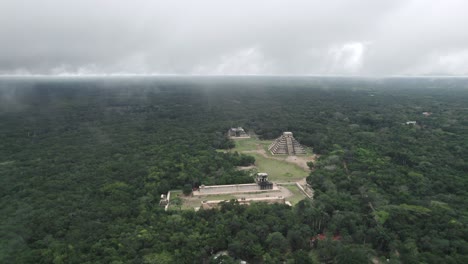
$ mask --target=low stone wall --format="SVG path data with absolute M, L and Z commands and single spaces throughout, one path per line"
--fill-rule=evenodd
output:
M 167 200 L 168 202 L 166 206 L 165 207 L 165 211 L 167 211 L 170 203 L 170 198 L 171 192 L 169 191 L 167 195 Z
M 261 190 L 259 185 L 257 184 L 237 184 L 235 185 L 220 185 L 204 186 L 200 186 L 199 190 L 193 192 L 194 197 L 195 196 L 205 195 L 226 194 L 244 193 L 253 192 L 260 192 L 277 191 L 279 190 L 275 183 L 274 185 L 273 183 L 273 189 L 271 189 Z
M 301 192 L 303 192 L 303 194 L 305 194 L 308 198 L 313 199 L 312 195 L 309 194 L 300 184 L 296 182 L 296 186 L 298 187 Z
M 284 197 L 280 196 L 276 197 L 264 197 L 254 198 L 236 199 L 239 204 L 244 204 L 249 205 L 253 202 L 263 202 L 271 204 L 276 203 L 283 204 L 287 203 Z M 212 200 L 210 201 L 202 201 L 201 206 L 204 209 L 208 209 L 217 208 L 221 202 L 228 202 L 224 200 Z
M 234 140 L 237 139 L 247 139 L 252 137 L 250 135 L 246 135 L 244 136 L 229 136 L 229 138 Z

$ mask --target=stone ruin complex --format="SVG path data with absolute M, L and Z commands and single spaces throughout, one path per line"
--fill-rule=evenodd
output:
M 242 127 L 238 127 L 236 128 L 230 128 L 228 132 L 228 136 L 231 138 L 248 138 L 250 137 L 245 131 Z
M 199 189 L 193 192 L 194 196 L 206 195 L 227 194 L 245 193 L 252 192 L 275 191 L 279 190 L 277 186 L 268 180 L 268 173 L 257 173 L 255 177 L 255 183 L 251 184 L 245 184 L 223 185 L 213 185 L 209 186 L 201 185 Z
M 255 176 L 255 183 L 251 184 L 220 185 L 204 186 L 205 185 L 200 186 L 199 190 L 193 192 L 193 196 L 217 195 L 218 194 L 234 194 L 249 193 L 264 192 L 269 194 L 271 192 L 278 192 L 279 190 L 276 184 L 273 183 L 268 180 L 268 173 L 257 173 Z M 284 197 L 280 196 L 272 196 L 272 198 L 268 195 L 265 197 L 248 198 L 244 197 L 235 199 L 239 204 L 244 204 L 248 205 L 254 202 L 278 203 L 283 204 L 287 203 Z M 205 200 L 201 202 L 201 208 L 207 209 L 216 208 L 223 202 L 227 202 L 227 200 Z
M 269 146 L 268 150 L 274 155 L 284 154 L 285 155 L 293 155 L 306 154 L 305 148 L 293 137 L 293 133 L 291 132 L 283 132 L 283 134 L 278 138 Z

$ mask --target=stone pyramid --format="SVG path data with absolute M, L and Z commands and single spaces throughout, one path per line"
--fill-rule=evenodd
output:
M 270 145 L 268 149 L 273 155 L 280 154 L 295 155 L 302 154 L 306 154 L 306 152 L 303 146 L 301 146 L 299 142 L 294 138 L 292 132 L 283 132 L 283 134 L 278 138 Z

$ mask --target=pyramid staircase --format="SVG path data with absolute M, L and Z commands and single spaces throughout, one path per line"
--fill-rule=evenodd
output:
M 303 146 L 301 146 L 299 142 L 294 138 L 292 132 L 285 132 L 271 144 L 268 149 L 273 155 L 295 155 L 306 154 L 306 152 Z

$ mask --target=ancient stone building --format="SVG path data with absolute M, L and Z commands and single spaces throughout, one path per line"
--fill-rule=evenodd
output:
M 268 178 L 268 174 L 266 173 L 257 173 L 255 180 L 258 185 L 260 189 L 260 190 L 264 190 L 273 189 L 273 183 L 269 182 Z
M 164 207 L 168 205 L 169 201 L 167 196 L 163 194 L 161 194 L 161 196 L 159 204 L 160 206 Z
M 213 185 L 209 186 L 201 185 L 199 189 L 193 192 L 193 196 L 212 195 L 221 194 L 225 194 L 229 193 L 232 194 L 253 192 L 260 192 L 277 191 L 278 187 L 274 184 L 268 180 L 268 173 L 257 173 L 255 176 L 255 183 L 249 184 L 220 185 Z
M 246 138 L 250 137 L 245 131 L 242 127 L 238 127 L 236 128 L 230 128 L 228 132 L 228 136 L 232 138 Z
M 301 146 L 299 142 L 294 138 L 292 132 L 283 132 L 283 134 L 278 138 L 270 145 L 268 149 L 273 155 L 282 154 L 287 155 L 291 155 L 306 154 L 306 152 L 303 146 Z

